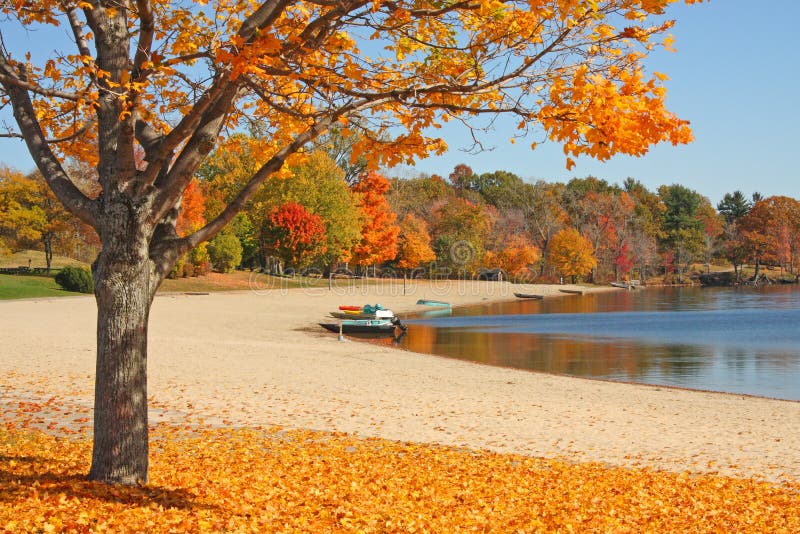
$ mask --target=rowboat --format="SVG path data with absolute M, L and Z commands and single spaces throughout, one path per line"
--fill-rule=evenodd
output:
M 617 288 L 627 289 L 632 290 L 636 287 L 632 284 L 620 282 L 610 282 L 610 285 Z
M 330 331 L 351 334 L 373 334 L 394 335 L 396 328 L 405 329 L 405 327 L 396 320 L 390 319 L 347 319 L 339 321 L 339 323 L 319 323 L 322 327 Z
M 564 293 L 571 294 L 581 295 L 585 292 L 583 290 L 565 289 L 559 289 L 559 291 Z
M 515 292 L 514 295 L 519 298 L 526 299 L 533 299 L 540 300 L 544 298 L 543 295 L 532 294 L 518 293 Z
M 452 304 L 445 302 L 425 299 L 421 299 L 416 302 L 417 305 L 421 305 L 435 307 L 441 307 L 450 308 Z

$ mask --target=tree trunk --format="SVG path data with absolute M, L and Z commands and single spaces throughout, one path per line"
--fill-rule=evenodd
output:
M 155 291 L 159 284 L 151 262 L 148 257 L 146 244 L 115 243 L 105 244 L 93 267 L 97 308 L 97 355 L 94 412 L 94 445 L 89 479 L 108 483 L 133 485 L 147 482 L 148 472 L 147 357 L 147 332 L 149 313 Z
M 43 243 L 44 243 L 44 247 L 46 266 L 46 272 L 49 274 L 51 270 L 52 259 L 53 255 L 52 246 L 52 235 L 49 233 L 47 233 L 44 238 Z
M 758 281 L 759 274 L 760 268 L 760 254 L 756 256 L 755 261 L 755 270 L 753 280 L 754 280 L 754 284 L 757 285 Z

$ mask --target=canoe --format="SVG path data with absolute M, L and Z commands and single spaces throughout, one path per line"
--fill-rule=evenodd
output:
M 635 286 L 631 284 L 619 282 L 610 282 L 610 285 L 617 288 L 627 289 L 631 290 L 635 288 Z
M 338 306 L 339 310 L 346 311 L 344 310 L 356 311 L 360 311 L 362 308 L 362 306 L 352 306 L 345 305 L 341 306 Z
M 431 306 L 434 307 L 443 307 L 450 308 L 452 304 L 445 302 L 425 299 L 421 299 L 416 302 L 417 305 Z
M 585 292 L 583 290 L 563 289 L 559 289 L 559 291 L 564 293 L 571 294 L 581 295 Z
M 515 292 L 514 295 L 519 298 L 526 299 L 535 299 L 540 300 L 544 298 L 543 295 L 532 294 L 518 293 Z

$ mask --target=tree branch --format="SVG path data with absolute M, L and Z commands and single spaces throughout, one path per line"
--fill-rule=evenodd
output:
M 137 7 L 140 23 L 139 38 L 132 71 L 132 78 L 139 79 L 142 73 L 142 65 L 150 57 L 154 34 L 154 20 L 152 8 L 149 0 L 136 0 Z
M 26 89 L 17 85 L 0 80 L 13 107 L 13 112 L 23 138 L 34 161 L 50 187 L 64 206 L 84 222 L 95 227 L 99 212 L 98 203 L 84 195 L 69 178 L 62 166 L 51 150 L 35 114 L 34 106 Z M 4 55 L 0 54 L 0 69 L 6 71 L 11 67 Z
M 86 132 L 92 123 L 90 122 L 86 122 L 77 130 L 71 134 L 62 137 L 46 139 L 44 141 L 50 144 L 56 144 L 72 140 Z M 10 133 L 0 134 L 0 138 L 10 138 L 25 139 L 23 133 L 9 132 Z
M 71 101 L 78 101 L 82 97 L 77 93 L 72 93 L 51 89 L 47 89 L 26 81 L 20 78 L 13 72 L 13 68 L 5 61 L 3 61 L 3 66 L 0 66 L 0 81 L 4 86 L 13 85 L 21 89 L 43 96 L 56 98 L 60 98 Z
M 91 56 L 91 52 L 89 44 L 83 31 L 83 27 L 82 23 L 78 17 L 78 7 L 72 7 L 67 10 L 67 15 L 73 34 L 77 48 L 81 55 L 86 56 Z

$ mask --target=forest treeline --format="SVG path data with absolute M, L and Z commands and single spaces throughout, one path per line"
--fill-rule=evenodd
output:
M 632 177 L 617 185 L 596 177 L 575 178 L 566 183 L 539 181 L 531 183 L 506 170 L 477 174 L 468 165 L 458 164 L 447 177 L 421 174 L 411 178 L 398 178 L 367 170 L 363 161 L 351 163 L 343 140 L 332 135 L 322 145 L 269 179 L 223 232 L 184 256 L 170 276 L 195 276 L 212 270 L 261 269 L 276 273 L 345 269 L 364 274 L 467 277 L 503 275 L 515 280 L 551 282 L 561 278 L 594 282 L 661 277 L 673 282 L 683 282 L 691 264 L 727 264 L 733 267 L 734 279 L 744 281 L 742 265 L 750 265 L 746 279 L 758 278 L 762 266 L 777 267 L 793 279 L 800 248 L 800 202 L 787 196 L 762 197 L 757 193 L 728 192 L 716 206 L 691 188 L 678 184 L 664 185 L 653 191 Z M 100 244 L 92 230 L 62 209 L 37 173 L 26 175 L 7 167 L 0 169 L 0 254 L 30 247 L 91 262 Z M 177 225 L 179 235 L 195 231 L 219 214 L 258 166 L 258 139 L 239 134 L 212 155 L 185 192 Z M 79 185 L 90 197 L 95 189 L 89 170 L 84 169 Z

